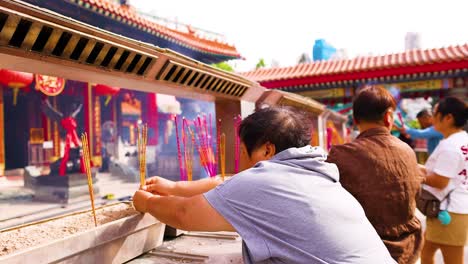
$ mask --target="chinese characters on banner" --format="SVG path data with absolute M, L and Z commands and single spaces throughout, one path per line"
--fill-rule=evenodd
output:
M 35 75 L 36 81 L 36 89 L 48 96 L 55 96 L 60 94 L 63 90 L 65 86 L 65 79 L 57 77 L 37 74 Z
M 93 155 L 95 157 L 100 157 L 101 155 L 101 114 L 100 116 L 101 110 L 100 101 L 100 97 L 94 94 L 93 117 L 94 142 Z

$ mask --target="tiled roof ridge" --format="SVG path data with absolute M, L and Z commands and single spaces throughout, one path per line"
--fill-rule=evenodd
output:
M 177 42 L 178 41 L 195 48 L 200 50 L 239 58 L 241 57 L 235 47 L 225 42 L 221 42 L 217 40 L 211 40 L 193 34 L 175 30 L 164 26 L 145 18 L 140 15 L 132 8 L 127 8 L 109 0 L 70 0 L 81 5 L 85 3 L 90 5 L 90 8 L 94 11 L 106 15 L 114 14 L 117 19 L 119 19 L 132 22 L 137 27 L 152 33 L 156 32 L 164 37 L 173 39 Z
M 437 48 L 421 49 L 415 49 L 397 53 L 392 53 L 380 55 L 368 56 L 359 56 L 349 59 L 325 60 L 302 64 L 284 67 L 262 68 L 256 70 L 239 73 L 242 75 L 256 81 L 271 81 L 323 75 L 328 75 L 344 73 L 369 71 L 401 67 L 422 65 L 456 61 L 468 61 L 468 43 L 465 44 L 453 45 Z

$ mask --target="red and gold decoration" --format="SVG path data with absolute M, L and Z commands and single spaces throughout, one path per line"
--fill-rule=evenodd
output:
M 93 114 L 93 131 L 94 146 L 92 154 L 93 154 L 93 163 L 95 166 L 99 166 L 102 164 L 101 157 L 101 105 L 99 97 L 99 96 L 94 95 Z
M 44 75 L 36 74 L 35 79 L 36 77 L 36 89 L 48 96 L 54 96 L 58 95 L 64 90 L 65 84 L 65 79 L 58 77 Z
M 60 143 L 61 143 L 59 131 L 59 123 L 58 121 L 54 121 L 52 125 L 53 127 L 51 133 L 52 133 L 53 149 L 53 157 L 54 161 L 60 158 L 61 156 L 61 148 Z M 58 105 L 57 102 L 57 98 L 53 98 L 53 105 L 56 110 Z
M 81 103 L 75 110 L 74 108 L 73 112 L 64 114 L 59 111 L 53 106 L 52 106 L 49 101 L 47 97 L 43 103 L 42 109 L 44 113 L 50 119 L 56 123 L 60 122 L 61 125 L 66 132 L 65 145 L 64 152 L 59 168 L 59 175 L 63 176 L 66 175 L 67 167 L 67 163 L 70 157 L 70 150 L 73 146 L 78 149 L 81 145 L 81 142 L 77 134 L 76 130 L 78 125 L 76 119 L 76 117 L 81 110 L 82 106 Z M 80 168 L 80 172 L 85 173 L 84 167 L 83 158 L 81 155 Z M 55 131 L 59 131 L 54 129 L 54 149 L 56 146 L 55 138 L 60 136 L 57 134 L 59 133 L 55 134 Z
M 106 107 L 112 98 L 114 96 L 119 93 L 120 89 L 119 87 L 107 86 L 109 85 L 96 84 L 98 85 L 94 85 L 94 94 L 97 96 L 106 96 L 106 100 L 104 104 Z
M 88 84 L 87 88 L 84 91 L 84 103 L 85 125 L 85 130 L 89 136 L 89 143 L 91 158 L 91 166 L 101 166 L 102 162 L 101 151 L 101 108 L 100 99 L 98 95 L 96 95 L 95 90 L 91 84 Z
M 32 73 L 28 73 L 8 70 L 4 69 L 0 69 L 0 83 L 5 86 L 11 88 L 13 88 L 13 105 L 16 105 L 17 101 L 17 96 L 19 92 L 20 88 L 21 89 L 27 92 L 29 89 L 30 84 L 32 83 L 34 78 Z
M 94 166 L 99 166 L 102 164 L 101 149 L 101 105 L 100 96 L 106 96 L 106 100 L 104 104 L 106 107 L 114 96 L 120 92 L 120 88 L 101 84 L 95 84 L 92 89 L 88 92 L 88 97 L 89 95 L 93 99 L 89 107 L 93 109 L 92 114 L 92 125 L 90 133 L 93 144 L 91 151 L 92 155 L 93 155 L 92 159 Z

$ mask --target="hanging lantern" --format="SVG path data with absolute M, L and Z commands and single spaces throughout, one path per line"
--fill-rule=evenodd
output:
M 5 86 L 8 87 L 13 88 L 13 105 L 17 105 L 17 96 L 19 92 L 19 89 L 23 89 L 26 91 L 30 90 L 29 89 L 29 85 L 32 83 L 33 79 L 33 75 L 32 73 L 28 73 L 1 69 L 0 72 L 0 83 Z
M 65 79 L 57 77 L 44 75 L 37 74 L 35 75 L 36 79 L 36 89 L 39 90 L 43 93 L 48 96 L 55 96 L 60 94 L 63 90 L 65 86 Z
M 94 86 L 94 91 L 97 96 L 106 96 L 105 106 L 107 106 L 110 101 L 113 98 L 111 97 L 115 95 L 120 92 L 120 88 L 116 87 L 115 87 L 99 84 L 95 85 Z

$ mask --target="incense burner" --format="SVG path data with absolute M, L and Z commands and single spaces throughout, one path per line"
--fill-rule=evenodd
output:
M 122 263 L 138 256 L 162 244 L 165 225 L 160 222 L 149 214 L 141 214 L 133 210 L 130 204 L 124 203 L 118 203 L 97 208 L 98 221 L 99 225 L 95 228 L 90 211 L 83 211 L 21 226 L 0 232 L 0 263 L 49 263 L 53 262 L 68 263 Z

